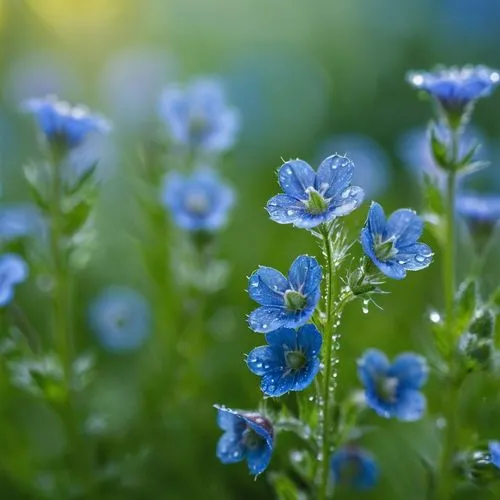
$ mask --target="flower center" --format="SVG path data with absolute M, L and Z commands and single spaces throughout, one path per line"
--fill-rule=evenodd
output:
M 314 187 L 309 187 L 305 190 L 309 197 L 307 201 L 304 202 L 306 206 L 307 211 L 311 214 L 318 214 L 322 213 L 326 211 L 328 207 L 328 202 L 323 195 L 319 193 Z
M 191 115 L 189 122 L 189 128 L 191 136 L 195 138 L 196 140 L 200 140 L 204 133 L 207 127 L 207 121 L 204 115 L 200 112 L 196 112 Z
M 374 251 L 376 256 L 380 261 L 384 262 L 388 260 L 392 257 L 397 254 L 397 250 L 394 245 L 395 241 L 394 238 L 390 238 L 384 241 L 381 235 L 377 235 L 374 242 Z
M 299 350 L 294 351 L 287 351 L 285 354 L 285 360 L 288 367 L 292 370 L 299 370 L 305 365 L 306 361 L 306 357 L 304 353 Z
M 198 191 L 194 191 L 189 193 L 186 197 L 185 202 L 186 209 L 190 212 L 196 215 L 203 215 L 208 211 L 209 207 L 209 201 L 207 196 L 202 192 Z
M 297 291 L 293 290 L 287 290 L 284 296 L 284 300 L 286 308 L 291 311 L 298 311 L 302 310 L 305 306 L 307 302 L 307 298 L 301 293 Z
M 248 426 L 243 433 L 243 437 L 242 439 L 244 444 L 247 449 L 256 449 L 260 447 L 264 439 L 252 429 Z
M 380 377 L 376 383 L 376 392 L 380 398 L 387 402 L 394 402 L 396 398 L 396 394 L 399 383 L 399 380 L 395 377 Z

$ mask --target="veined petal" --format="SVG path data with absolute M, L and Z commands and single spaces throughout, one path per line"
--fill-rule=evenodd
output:
M 284 194 L 278 194 L 269 200 L 266 206 L 266 209 L 270 216 L 271 220 L 280 224 L 296 223 L 296 222 L 301 220 L 307 214 L 304 203 L 294 197 Z
M 293 371 L 285 372 L 281 370 L 278 370 L 266 373 L 262 378 L 261 383 L 261 391 L 268 396 L 275 397 L 281 396 L 292 390 L 295 384 L 295 379 L 296 375 Z
M 309 164 L 302 160 L 296 159 L 298 160 L 290 160 L 281 166 L 278 172 L 279 183 L 285 193 L 293 197 L 300 199 L 307 199 L 308 197 L 305 191 L 309 187 L 313 187 L 315 182 L 315 173 Z
M 248 289 L 249 295 L 253 300 L 262 305 L 277 306 L 284 306 L 284 293 L 289 287 L 288 280 L 278 271 L 272 268 L 263 266 L 258 269 L 250 276 Z
M 426 409 L 426 398 L 419 390 L 404 390 L 399 396 L 395 409 L 395 416 L 402 421 L 415 421 L 421 419 Z
M 347 215 L 359 207 L 363 203 L 364 197 L 364 193 L 363 189 L 357 186 L 350 186 L 337 197 L 332 204 L 328 211 L 330 215 L 337 217 L 338 216 L 343 216 Z
M 297 344 L 307 355 L 309 357 L 317 356 L 321 350 L 322 342 L 322 336 L 314 325 L 310 324 L 306 324 L 300 328 L 297 332 Z
M 281 349 L 285 348 L 288 350 L 295 350 L 298 348 L 297 335 L 297 331 L 291 328 L 280 328 L 280 329 L 267 333 L 265 338 L 269 345 L 273 347 L 277 347 Z
M 256 476 L 262 473 L 268 466 L 270 462 L 272 454 L 272 447 L 267 445 L 258 448 L 254 450 L 248 450 L 247 455 L 247 460 L 248 468 L 251 474 Z
M 385 231 L 386 224 L 386 220 L 384 211 L 381 205 L 376 202 L 372 202 L 369 212 L 367 222 L 367 226 L 372 237 L 377 234 L 383 235 Z
M 427 380 L 429 369 L 425 358 L 421 356 L 411 353 L 404 353 L 397 356 L 389 370 L 388 375 L 394 377 L 398 378 L 400 387 L 411 389 L 419 389 Z
M 354 173 L 354 164 L 346 157 L 335 154 L 323 160 L 318 169 L 316 176 L 315 188 L 327 198 L 336 198 L 349 187 Z
M 251 351 L 246 360 L 248 368 L 255 374 L 261 376 L 270 371 L 285 370 L 286 368 L 282 350 L 280 356 L 278 351 L 268 346 L 259 346 Z M 269 335 L 275 332 L 271 332 Z
M 322 276 L 322 271 L 321 267 L 315 258 L 305 255 L 301 255 L 295 259 L 290 268 L 288 276 L 288 279 L 293 289 L 300 292 L 305 295 L 312 294 L 319 288 Z
M 415 243 L 419 239 L 423 232 L 423 221 L 414 211 L 407 209 L 399 209 L 392 214 L 387 221 L 386 230 L 384 235 L 384 239 L 388 239 L 392 237 L 396 237 L 396 247 L 400 249 Z
M 312 383 L 320 368 L 320 361 L 318 357 L 313 357 L 315 358 L 307 360 L 307 365 L 301 370 L 297 372 L 295 382 L 293 389 L 295 391 L 300 391 L 305 389 Z
M 254 331 L 260 333 L 267 333 L 284 326 L 288 318 L 287 313 L 284 308 L 273 306 L 262 306 L 251 312 L 248 319 L 249 327 Z
M 415 244 L 402 248 L 396 256 L 396 258 L 401 265 L 407 270 L 417 271 L 426 268 L 432 263 L 433 257 L 433 253 L 430 247 L 423 243 L 415 243 Z

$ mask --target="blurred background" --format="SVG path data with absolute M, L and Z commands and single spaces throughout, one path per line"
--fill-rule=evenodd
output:
M 244 354 L 263 341 L 246 327 L 245 315 L 254 308 L 245 291 L 248 276 L 259 264 L 286 270 L 297 254 L 320 255 L 317 245 L 306 232 L 272 223 L 262 207 L 278 189 L 275 172 L 284 159 L 299 157 L 315 165 L 327 154 L 348 152 L 358 168 L 356 182 L 389 211 L 402 207 L 420 208 L 419 170 L 433 167 L 426 150 L 424 129 L 431 115 L 431 105 L 420 101 L 404 80 L 409 69 L 428 69 L 437 64 L 480 63 L 500 67 L 500 3 L 496 0 L 426 0 L 399 2 L 392 0 L 251 0 L 0 0 L 0 199 L 5 205 L 30 200 L 20 167 L 37 153 L 32 121 L 18 111 L 21 100 L 53 93 L 68 101 L 85 103 L 113 121 L 113 133 L 100 142 L 102 185 L 96 217 L 97 242 L 89 266 L 77 276 L 78 350 L 95 349 L 98 353 L 98 375 L 85 399 L 90 407 L 107 414 L 109 432 L 96 443 L 96 452 L 110 478 L 94 498 L 215 499 L 273 498 L 265 474 L 254 482 L 243 463 L 225 467 L 214 457 L 219 432 L 212 403 L 236 408 L 255 408 L 260 400 L 258 380 L 244 365 Z M 146 344 L 140 353 L 117 355 L 104 350 L 91 330 L 87 310 L 93 298 L 109 285 L 130 286 L 149 296 L 148 281 L 136 246 L 141 217 L 132 201 L 141 147 L 158 125 L 157 102 L 164 85 L 204 74 L 221 76 L 226 85 L 229 101 L 242 112 L 241 135 L 233 152 L 223 161 L 223 173 L 237 191 L 237 203 L 219 245 L 221 256 L 231 264 L 228 285 L 209 300 L 203 330 L 209 340 L 199 370 L 203 384 L 181 398 L 174 397 L 175 379 L 152 389 L 140 381 L 152 355 Z M 0 496 L 6 499 L 50 498 L 50 485 L 64 474 L 65 435 L 57 417 L 46 404 L 8 387 L 4 372 L 1 395 Z M 429 329 L 425 319 L 433 306 L 441 308 L 440 255 L 432 267 L 386 287 L 392 293 L 377 300 L 384 310 L 372 306 L 369 315 L 361 314 L 360 303 L 349 307 L 343 329 L 340 392 L 357 385 L 354 360 L 368 347 L 377 347 L 392 355 L 406 349 L 425 353 Z M 380 426 L 362 441 L 379 459 L 383 474 L 376 490 L 358 496 L 369 499 L 425 499 L 427 476 L 417 454 L 437 452 L 432 418 L 410 425 L 373 418 L 367 424 Z M 474 375 L 469 382 L 464 400 L 464 433 L 476 426 L 482 438 L 499 438 L 498 380 Z M 483 154 L 493 162 L 492 168 L 468 180 L 476 189 L 500 190 L 500 94 L 480 103 L 474 117 L 474 133 L 484 141 Z M 32 282 L 19 287 L 19 300 L 35 325 L 45 325 L 47 300 Z M 286 467 L 285 457 L 300 443 L 282 436 L 270 470 Z M 491 255 L 484 287 L 488 292 L 498 281 L 500 263 Z M 427 389 L 430 415 L 440 408 L 439 384 L 432 380 Z M 144 408 L 154 394 L 162 398 L 162 418 L 150 418 Z M 347 219 L 355 237 L 366 215 L 366 205 Z M 460 273 L 467 274 L 469 253 L 465 250 Z M 499 491 L 484 494 L 484 498 L 499 498 Z M 340 492 L 339 498 L 353 498 L 350 492 Z M 423 240 L 436 247 L 430 233 Z M 183 360 L 173 353 L 170 364 Z M 166 315 L 173 305 L 164 304 Z M 464 234 L 465 248 L 471 244 Z

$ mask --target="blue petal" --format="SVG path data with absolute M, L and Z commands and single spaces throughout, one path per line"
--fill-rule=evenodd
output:
M 395 403 L 382 399 L 377 392 L 374 383 L 365 386 L 365 398 L 367 406 L 374 410 L 378 415 L 384 418 L 391 418 L 395 413 Z
M 313 187 L 315 182 L 315 173 L 308 163 L 298 159 L 296 160 L 290 160 L 281 166 L 278 172 L 279 183 L 285 193 L 293 197 L 305 200 L 309 198 L 305 191 L 309 187 Z
M 363 203 L 364 197 L 364 192 L 362 188 L 355 186 L 349 186 L 345 191 L 341 193 L 339 197 L 335 199 L 328 211 L 330 216 L 343 216 L 347 215 L 359 207 Z
M 359 490 L 367 490 L 372 488 L 376 485 L 379 474 L 379 469 L 372 455 L 357 447 L 351 446 L 347 446 L 337 451 L 331 458 L 330 465 L 335 483 L 339 484 L 343 484 Z
M 249 327 L 254 331 L 260 333 L 267 333 L 283 326 L 289 321 L 289 317 L 285 309 L 275 306 L 262 306 L 251 312 L 248 319 Z
M 185 145 L 189 142 L 189 102 L 184 92 L 178 86 L 169 86 L 163 93 L 160 99 L 159 110 L 160 117 L 168 128 L 172 139 L 176 142 Z
M 307 215 L 304 203 L 296 198 L 285 194 L 279 194 L 270 199 L 266 206 L 266 210 L 267 210 L 271 219 L 276 222 L 281 224 L 296 223 L 300 224 L 302 219 Z
M 28 277 L 28 266 L 24 260 L 19 255 L 11 253 L 8 253 L 0 256 L 0 284 L 17 284 L 23 282 Z
M 419 389 L 427 380 L 429 369 L 425 358 L 421 356 L 410 353 L 404 353 L 397 356 L 389 370 L 388 375 L 399 379 L 399 386 L 409 389 Z
M 222 430 L 229 431 L 235 431 L 243 425 L 244 429 L 244 424 L 240 416 L 233 410 L 218 405 L 214 405 L 218 412 L 217 415 L 217 422 L 219 426 Z
M 248 468 L 251 474 L 256 476 L 262 473 L 268 466 L 270 462 L 272 454 L 272 447 L 267 445 L 258 448 L 254 450 L 248 450 L 247 454 L 247 458 Z
M 302 326 L 306 324 L 311 318 L 314 313 L 315 309 L 320 298 L 320 289 L 318 288 L 317 292 L 312 294 L 307 297 L 307 304 L 305 308 L 299 311 L 295 312 L 286 312 L 286 316 L 283 321 L 283 327 L 290 328 L 297 328 Z
M 278 348 L 281 350 L 298 350 L 298 339 L 296 330 L 289 328 L 281 328 L 266 334 L 266 340 L 270 346 Z
M 298 291 L 307 296 L 307 295 L 316 293 L 319 289 L 322 276 L 322 271 L 321 267 L 315 258 L 305 255 L 301 255 L 295 259 L 290 268 L 288 278 L 290 284 L 294 290 Z
M 261 376 L 271 371 L 284 370 L 286 369 L 285 359 L 284 358 L 282 349 L 279 351 L 268 346 L 260 346 L 251 351 L 246 360 L 248 368 L 255 374 Z
M 433 257 L 433 253 L 430 247 L 423 243 L 417 243 L 400 249 L 396 257 L 399 263 L 407 270 L 415 271 L 423 269 L 427 267 L 432 263 Z
M 346 157 L 338 155 L 333 155 L 326 158 L 320 165 L 317 172 L 315 186 L 316 190 L 321 193 L 327 198 L 336 198 L 349 187 L 354 173 L 354 164 Z
M 271 422 L 260 414 L 255 412 L 243 412 L 241 415 L 248 427 L 252 429 L 261 437 L 265 440 L 268 446 L 272 448 L 273 444 L 273 427 Z
M 377 234 L 382 235 L 385 233 L 386 224 L 386 220 L 384 211 L 381 205 L 376 202 L 372 202 L 369 212 L 367 222 L 367 226 L 372 237 Z
M 284 293 L 289 287 L 288 280 L 278 271 L 272 268 L 263 266 L 250 275 L 248 290 L 250 296 L 253 300 L 262 305 L 277 306 L 284 306 Z
M 491 460 L 494 465 L 498 468 L 500 468 L 500 441 L 499 441 L 491 440 L 493 441 L 489 441 L 488 445 L 491 456 Z
M 368 349 L 358 361 L 357 365 L 358 367 L 358 376 L 365 387 L 372 387 L 375 380 L 379 379 L 382 377 L 386 377 L 390 366 L 389 360 L 387 358 L 384 353 L 376 349 Z
M 242 436 L 229 431 L 222 435 L 217 444 L 216 455 L 223 464 L 229 464 L 242 461 L 245 457 L 246 450 L 241 438 Z
M 321 335 L 315 326 L 311 324 L 308 324 L 301 327 L 297 332 L 297 343 L 300 348 L 304 351 L 308 358 L 311 358 L 318 355 L 321 349 L 322 343 L 322 337 Z
M 267 372 L 262 378 L 261 383 L 261 391 L 268 396 L 275 397 L 281 396 L 294 389 L 296 374 L 291 371 L 285 372 L 281 370 Z
M 292 391 L 299 391 L 303 390 L 309 386 L 313 381 L 320 369 L 320 361 L 318 357 L 314 357 L 316 358 L 308 359 L 306 366 L 302 369 L 296 373 L 295 382 Z
M 415 421 L 420 419 L 423 415 L 426 409 L 426 398 L 419 390 L 403 390 L 398 396 L 398 399 L 396 403 L 394 416 L 403 421 Z
M 415 243 L 419 239 L 422 234 L 424 225 L 422 220 L 414 211 L 407 209 L 399 209 L 390 216 L 387 222 L 386 231 L 384 235 L 384 239 L 388 239 L 394 236 L 396 237 L 396 245 L 397 249 L 406 247 Z

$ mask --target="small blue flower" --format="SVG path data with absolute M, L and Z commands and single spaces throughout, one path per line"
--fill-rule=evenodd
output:
M 172 172 L 166 176 L 163 189 L 163 203 L 170 211 L 175 222 L 180 228 L 190 231 L 216 231 L 226 224 L 229 211 L 234 203 L 234 195 L 232 189 L 221 182 L 215 172 L 207 169 L 200 169 L 188 177 L 176 172 Z
M 455 117 L 463 115 L 476 100 L 488 96 L 500 81 L 500 73 L 485 66 L 467 66 L 462 68 L 438 68 L 432 72 L 410 72 L 407 77 L 410 84 L 416 88 L 425 92 L 432 96 L 446 113 Z
M 18 239 L 42 234 L 44 227 L 43 221 L 40 213 L 35 206 L 27 203 L 21 203 L 17 204 L 8 204 L 0 206 L 0 241 L 7 243 Z
M 495 194 L 491 193 L 487 194 L 478 193 L 470 191 L 463 191 L 457 197 L 456 206 L 457 210 L 461 215 L 472 223 L 485 224 L 494 224 L 500 220 L 500 194 Z
M 303 255 L 296 258 L 289 270 L 288 279 L 275 269 L 267 267 L 261 267 L 250 276 L 248 290 L 250 297 L 261 305 L 249 315 L 248 322 L 251 329 L 260 333 L 267 333 L 283 327 L 290 328 L 296 328 L 307 323 L 313 314 L 320 298 L 320 284 L 322 277 L 322 271 L 321 267 L 315 258 Z
M 493 440 L 488 442 L 488 446 L 491 457 L 491 461 L 496 467 L 500 469 L 500 441 L 497 441 Z
M 218 152 L 224 152 L 233 146 L 240 127 L 239 115 L 236 110 L 227 105 L 223 85 L 219 80 L 212 78 L 201 78 L 192 81 L 185 89 L 173 85 L 165 89 L 161 97 L 159 108 L 159 113 L 167 128 L 171 139 L 174 143 L 184 146 L 195 148 L 207 153 Z
M 391 365 L 385 354 L 376 349 L 368 349 L 358 363 L 358 375 L 365 388 L 366 403 L 379 415 L 386 418 L 394 417 L 403 421 L 414 421 L 421 418 L 426 408 L 426 398 L 419 390 L 427 380 L 428 366 L 424 357 L 411 353 L 405 353 L 398 355 Z
M 336 217 L 347 215 L 360 206 L 364 198 L 364 191 L 359 187 L 350 185 L 354 171 L 354 164 L 346 157 L 338 155 L 333 155 L 326 158 L 320 165 L 316 173 L 309 164 L 301 160 L 291 160 L 282 165 L 278 172 L 279 183 L 285 193 L 274 196 L 267 204 L 266 208 L 272 220 L 281 224 L 291 224 L 300 228 L 312 228 L 324 223 L 328 222 Z
M 379 475 L 379 468 L 372 454 L 363 449 L 353 445 L 348 445 L 341 448 L 334 453 L 331 458 L 330 464 L 335 484 L 342 485 L 358 490 L 367 490 L 371 489 L 376 485 Z
M 8 253 L 0 256 L 0 308 L 11 302 L 14 294 L 14 286 L 25 281 L 28 275 L 28 267 L 25 261 L 19 256 L 16 254 Z
M 73 106 L 66 102 L 58 100 L 55 96 L 49 96 L 45 98 L 33 98 L 23 103 L 23 110 L 33 113 L 41 131 L 50 142 L 61 144 L 66 147 L 74 148 L 80 145 L 87 137 L 90 133 L 107 133 L 110 129 L 110 124 L 103 118 L 97 115 L 91 114 L 87 108 L 81 105 Z
M 220 461 L 225 464 L 241 462 L 246 459 L 250 473 L 256 476 L 262 473 L 268 466 L 272 455 L 274 440 L 274 431 L 270 421 L 258 413 L 230 409 L 222 406 L 214 405 L 218 412 L 217 418 L 219 427 L 225 432 L 218 441 L 216 454 Z
M 135 291 L 126 287 L 110 286 L 99 295 L 90 306 L 89 315 L 90 324 L 94 332 L 105 348 L 113 352 L 125 352 L 134 350 L 142 346 L 151 333 L 152 323 L 150 306 L 144 297 Z
M 416 271 L 426 268 L 432 261 L 433 253 L 428 245 L 417 241 L 423 233 L 423 220 L 410 209 L 400 209 L 396 211 L 386 220 L 382 207 L 377 202 L 372 202 L 365 227 L 361 230 L 361 243 L 365 253 L 379 269 L 383 273 L 387 276 L 394 279 L 403 279 L 406 275 L 406 271 Z
M 266 340 L 269 345 L 257 347 L 251 351 L 247 358 L 247 364 L 250 370 L 257 375 L 262 376 L 261 389 L 267 396 L 278 397 L 290 391 L 302 391 L 311 384 L 320 368 L 320 362 L 319 355 L 322 343 L 322 337 L 314 325 L 307 324 L 297 330 L 284 328 L 273 331 L 266 334 Z

